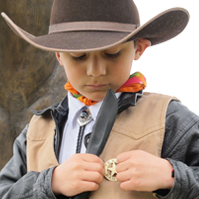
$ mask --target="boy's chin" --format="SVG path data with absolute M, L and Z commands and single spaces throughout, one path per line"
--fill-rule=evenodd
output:
M 106 96 L 107 92 L 102 92 L 104 93 L 96 93 L 88 96 L 87 98 L 93 101 L 97 101 L 98 102 L 103 101 Z

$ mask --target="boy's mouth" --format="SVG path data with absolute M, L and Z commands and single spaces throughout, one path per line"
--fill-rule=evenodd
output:
M 108 86 L 106 85 L 108 84 L 90 84 L 92 85 L 87 85 L 88 88 L 97 90 L 99 89 L 103 89 Z

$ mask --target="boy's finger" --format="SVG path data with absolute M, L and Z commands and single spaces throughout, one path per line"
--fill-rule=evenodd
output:
M 88 191 L 94 191 L 98 189 L 99 187 L 99 185 L 97 183 L 93 182 L 86 181 L 82 181 L 81 186 L 81 190 L 83 191 L 80 191 L 80 193 Z
M 104 165 L 102 165 L 98 163 L 87 162 L 83 165 L 83 169 L 86 171 L 94 171 L 100 173 L 103 177 L 105 174 Z
M 88 172 L 83 172 L 82 176 L 81 174 L 81 179 L 84 181 L 94 182 L 98 184 L 102 183 L 102 182 L 104 178 L 104 176 L 97 172 L 90 171 Z
M 132 191 L 132 190 L 136 191 L 137 189 L 136 188 L 138 187 L 133 186 L 132 182 L 129 180 L 130 181 L 125 181 L 120 184 L 120 188 L 125 191 Z
M 130 176 L 128 171 L 123 171 L 125 172 L 121 172 L 116 175 L 116 177 L 119 182 L 123 182 L 128 181 L 130 180 Z
M 86 181 L 82 181 L 78 183 L 75 184 L 78 186 L 74 187 L 73 188 L 75 189 L 70 189 L 69 192 L 66 188 L 63 192 L 63 194 L 69 197 L 70 197 L 74 196 L 83 192 L 92 191 L 94 191 L 98 189 L 99 187 L 99 185 L 97 183 L 93 182 Z
M 82 159 L 85 161 L 90 162 L 103 163 L 103 162 L 98 156 L 91 154 L 80 154 L 82 155 Z
M 117 173 L 123 172 L 129 169 L 129 166 L 127 162 L 121 162 L 117 164 L 116 169 Z
M 118 155 L 117 158 L 116 157 L 118 163 L 124 162 L 125 161 L 129 159 L 132 155 L 132 151 L 127 151 L 129 152 L 125 152 Z

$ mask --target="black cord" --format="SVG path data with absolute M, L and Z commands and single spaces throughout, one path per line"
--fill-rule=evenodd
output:
M 84 134 L 85 127 L 86 125 L 82 126 L 80 126 L 79 131 L 77 142 L 76 149 L 76 153 L 80 153 L 81 151 L 82 142 Z

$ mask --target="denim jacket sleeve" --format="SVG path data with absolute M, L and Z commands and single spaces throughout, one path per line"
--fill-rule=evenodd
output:
M 26 136 L 28 125 L 26 127 L 15 141 L 13 151 L 13 156 L 0 173 L 0 199 L 9 199 L 13 198 L 18 199 L 24 199 L 28 198 L 35 199 L 54 199 L 56 198 L 53 193 L 51 189 L 51 179 L 52 173 L 54 168 L 52 168 L 45 170 L 40 173 L 36 172 L 32 172 L 32 171 L 27 173 L 26 162 Z
M 168 191 L 166 195 L 162 194 L 166 191 L 158 191 L 159 195 L 158 194 L 159 198 L 170 199 L 199 199 L 199 117 L 190 111 L 180 103 L 175 101 L 172 101 L 169 106 L 167 111 L 166 122 L 165 136 L 162 151 L 162 158 L 168 159 L 174 168 L 175 174 L 175 181 L 173 189 L 170 191 Z

